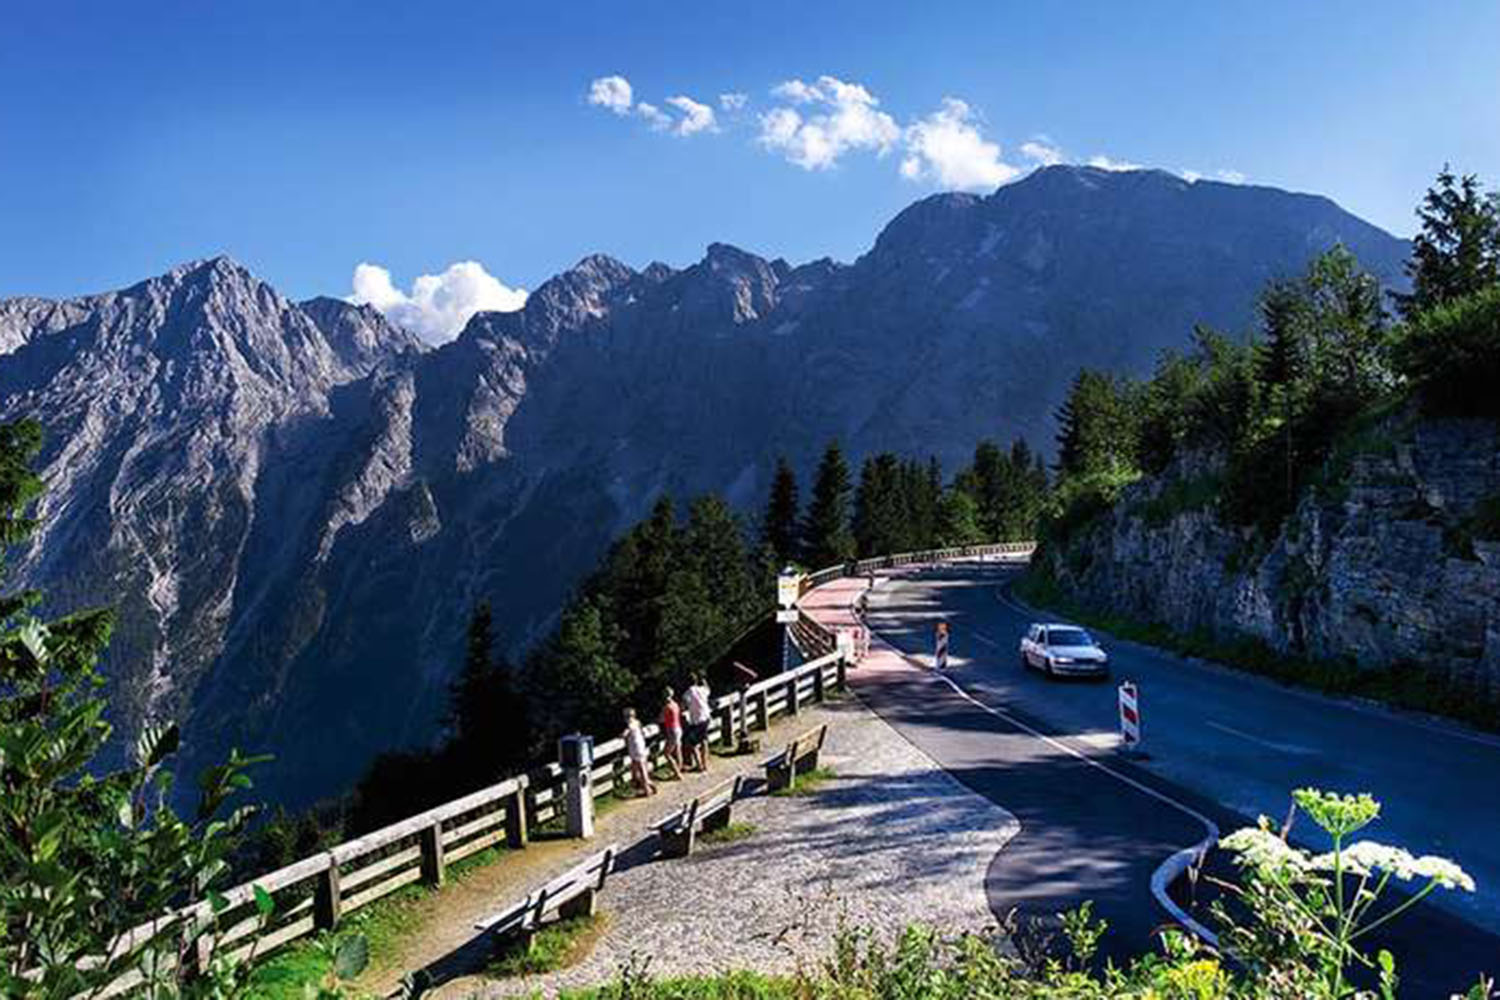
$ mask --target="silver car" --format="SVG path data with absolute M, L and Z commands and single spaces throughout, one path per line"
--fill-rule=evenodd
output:
M 1102 677 L 1108 674 L 1108 656 L 1087 631 L 1076 626 L 1057 623 L 1033 623 L 1019 644 L 1022 665 L 1040 670 L 1049 676 L 1085 676 Z

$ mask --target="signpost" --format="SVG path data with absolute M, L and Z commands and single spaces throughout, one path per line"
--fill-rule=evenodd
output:
M 936 625 L 935 636 L 934 670 L 946 670 L 948 666 L 949 646 L 949 627 L 947 622 L 940 622 Z
M 791 628 L 797 621 L 799 614 L 797 603 L 800 596 L 801 576 L 794 567 L 787 565 L 778 576 L 777 587 L 778 609 L 776 619 L 782 630 L 782 671 L 790 670 L 792 657 Z

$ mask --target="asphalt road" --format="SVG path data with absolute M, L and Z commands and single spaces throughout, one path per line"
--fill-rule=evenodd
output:
M 961 781 L 1017 815 L 1023 831 L 993 862 L 986 881 L 994 911 L 1046 916 L 1089 899 L 1111 926 L 1111 951 L 1119 956 L 1149 946 L 1151 931 L 1166 918 L 1148 893 L 1151 874 L 1173 852 L 1203 840 L 1212 824 L 1225 833 L 1263 814 L 1284 816 L 1292 788 L 1310 785 L 1341 791 L 1368 791 L 1385 803 L 1386 814 L 1362 835 L 1457 859 L 1479 882 L 1478 894 L 1440 892 L 1398 925 L 1385 942 L 1402 960 L 1405 996 L 1443 996 L 1470 985 L 1479 970 L 1500 971 L 1500 740 L 1443 723 L 1297 691 L 1241 673 L 1190 661 L 1141 645 L 1106 640 L 1115 680 L 1132 679 L 1140 686 L 1146 760 L 1128 762 L 1119 757 L 1114 683 L 1054 682 L 1021 667 L 1016 644 L 1032 617 L 1005 592 L 1012 570 L 993 564 L 970 563 L 917 569 L 881 578 L 869 599 L 869 622 L 876 633 L 915 661 L 930 665 L 932 625 L 941 617 L 952 625 L 950 685 L 917 670 L 860 684 L 862 698 Z M 1317 831 L 1304 821 L 1293 836 L 1323 850 Z

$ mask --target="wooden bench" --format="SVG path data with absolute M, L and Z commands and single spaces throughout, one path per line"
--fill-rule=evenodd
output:
M 734 801 L 740 797 L 744 776 L 740 775 L 726 780 L 697 796 L 676 812 L 655 825 L 660 841 L 662 855 L 669 857 L 683 857 L 691 853 L 699 833 L 724 828 L 729 824 Z
M 763 762 L 768 790 L 772 791 L 795 787 L 796 775 L 815 769 L 818 765 L 818 758 L 825 739 L 827 726 L 823 724 L 802 734 L 791 741 L 783 751 Z
M 563 919 L 581 916 L 591 916 L 595 913 L 596 895 L 603 887 L 607 876 L 612 873 L 618 848 L 612 844 L 603 850 L 589 857 L 507 909 L 476 922 L 475 929 L 490 932 L 498 938 L 516 937 L 521 940 L 526 950 L 530 950 L 535 935 L 546 918 L 553 914 Z

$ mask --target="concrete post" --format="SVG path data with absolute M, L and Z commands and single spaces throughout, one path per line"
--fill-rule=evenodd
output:
M 593 764 L 593 741 L 591 735 L 573 734 L 561 738 L 559 742 L 559 759 L 565 776 L 564 805 L 568 836 L 583 839 L 592 838 L 594 831 L 594 803 L 591 784 L 591 772 Z

